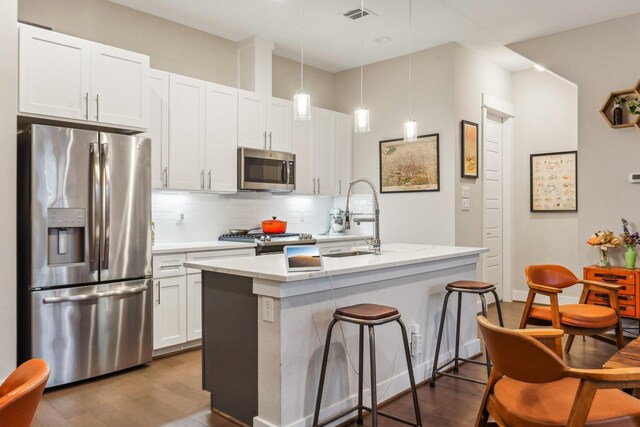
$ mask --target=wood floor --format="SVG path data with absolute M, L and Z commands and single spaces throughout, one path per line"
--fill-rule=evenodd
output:
M 38 409 L 33 426 L 41 427 L 76 426 L 98 427 L 169 426 L 225 426 L 233 424 L 209 410 L 209 394 L 201 390 L 200 351 L 192 351 L 155 360 L 146 366 L 77 385 L 46 392 Z M 439 377 L 435 389 L 424 383 L 418 389 L 423 425 L 445 427 L 453 426 L 465 427 L 473 425 L 483 390 L 481 385 L 446 377 Z M 600 367 L 615 351 L 615 347 L 592 339 L 582 340 L 577 338 L 566 360 L 569 365 L 577 367 Z M 385 405 L 385 411 L 411 419 L 413 413 L 411 396 L 407 394 Z M 506 327 L 517 327 L 522 310 L 523 303 L 502 303 Z M 481 379 L 487 378 L 484 366 L 466 364 L 461 369 L 461 373 Z M 380 425 L 399 425 L 381 417 Z M 497 322 L 493 305 L 489 316 L 492 321 Z M 365 426 L 369 421 L 365 417 Z

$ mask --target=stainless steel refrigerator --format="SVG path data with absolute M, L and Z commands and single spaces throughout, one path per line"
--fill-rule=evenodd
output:
M 50 364 L 51 372 L 47 388 L 116 371 L 150 361 L 152 356 L 151 211 L 150 139 L 93 131 L 37 125 L 30 125 L 18 137 L 18 334 L 19 362 L 32 358 L 43 358 Z

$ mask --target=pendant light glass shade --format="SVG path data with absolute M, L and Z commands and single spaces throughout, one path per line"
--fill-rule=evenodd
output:
M 417 140 L 417 124 L 415 120 L 411 119 L 407 120 L 409 121 L 404 122 L 404 141 L 412 142 Z
M 294 120 L 311 120 L 311 113 L 310 96 L 308 92 L 302 89 L 294 95 Z
M 357 133 L 364 133 L 370 131 L 369 118 L 369 110 L 363 106 L 361 106 L 355 110 L 354 115 L 354 131 Z

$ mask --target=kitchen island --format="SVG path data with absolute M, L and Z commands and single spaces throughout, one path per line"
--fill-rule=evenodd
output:
M 417 382 L 429 378 L 446 284 L 456 280 L 477 280 L 479 255 L 487 249 L 410 244 L 384 244 L 381 255 L 364 255 L 335 258 L 323 257 L 324 269 L 320 271 L 287 273 L 282 253 L 257 257 L 185 263 L 186 267 L 201 269 L 203 276 L 203 387 L 211 393 L 211 406 L 245 423 L 260 426 L 303 426 L 311 423 L 326 331 L 336 307 L 364 303 L 376 303 L 398 307 L 406 326 L 417 323 L 423 336 L 422 345 L 412 359 Z M 335 414 L 354 404 L 357 396 L 358 327 L 345 324 L 334 330 L 323 400 L 322 418 Z M 376 328 L 378 400 L 383 401 L 409 388 L 401 343 L 401 334 L 396 325 L 390 324 Z M 463 302 L 460 355 L 467 358 L 480 352 L 475 320 L 476 302 L 468 296 Z M 455 329 L 454 322 L 448 322 L 440 358 L 444 362 L 452 358 Z M 450 304 L 451 318 L 456 304 Z M 365 371 L 369 369 L 365 353 Z M 365 402 L 371 395 L 365 390 Z M 365 389 L 369 381 L 365 375 Z

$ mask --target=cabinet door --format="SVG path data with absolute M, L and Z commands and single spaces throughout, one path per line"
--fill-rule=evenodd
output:
M 292 134 L 292 102 L 290 101 L 277 98 L 271 98 L 268 108 L 267 115 L 268 149 L 278 151 L 291 152 L 292 146 L 291 136 Z
M 316 187 L 314 184 L 315 176 L 315 166 L 312 154 L 311 133 L 311 121 L 298 121 L 294 120 L 292 124 L 292 151 L 296 156 L 295 184 L 296 186 L 295 192 L 299 194 L 314 194 Z
M 186 275 L 177 277 L 154 280 L 154 350 L 186 342 L 187 332 L 187 294 Z
M 25 25 L 19 25 L 19 112 L 83 120 L 89 119 L 89 102 L 91 58 L 91 43 L 85 40 Z
M 187 276 L 187 331 L 186 340 L 189 341 L 202 338 L 202 274 L 191 274 Z
M 266 111 L 266 101 L 264 97 L 258 95 L 253 92 L 242 90 L 238 90 L 238 146 L 243 147 L 261 149 L 267 149 Z
M 205 176 L 205 82 L 203 81 L 174 74 L 170 74 L 169 117 L 169 188 L 184 190 L 204 190 Z
M 212 83 L 206 83 L 206 164 L 207 180 L 206 189 L 213 191 L 226 192 L 237 192 L 237 133 L 238 129 L 237 98 L 237 89 Z
M 149 57 L 141 54 L 100 44 L 92 43 L 92 50 L 91 83 L 93 100 L 90 104 L 91 119 L 102 123 L 148 129 L 149 111 Z
M 313 151 L 315 154 L 315 172 L 317 187 L 316 194 L 333 196 L 335 187 L 334 182 L 334 165 L 335 161 L 334 150 L 334 116 L 332 111 L 314 107 L 312 112 L 311 129 L 311 136 Z
M 151 168 L 152 188 L 157 189 L 167 188 L 168 182 L 169 126 L 169 74 L 166 72 L 150 69 L 149 86 L 149 108 L 150 112 L 148 132 L 142 135 L 151 139 L 152 147 Z
M 352 119 L 350 115 L 334 112 L 335 120 L 335 195 L 346 195 L 351 177 L 352 141 Z

